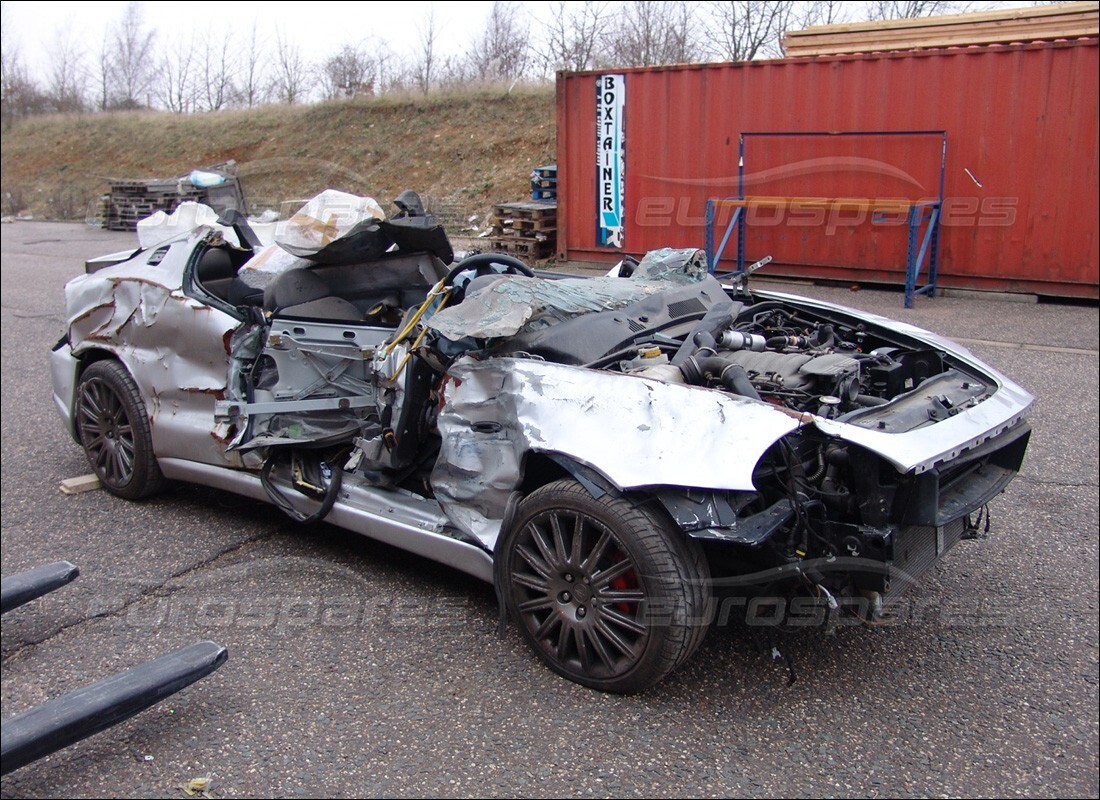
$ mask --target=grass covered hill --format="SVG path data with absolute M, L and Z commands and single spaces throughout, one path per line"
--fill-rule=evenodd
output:
M 206 165 L 235 160 L 250 209 L 277 208 L 284 202 L 309 198 L 327 187 L 372 196 L 390 210 L 389 200 L 405 188 L 417 189 L 451 223 L 475 214 L 483 216 L 494 202 L 521 200 L 528 193 L 531 168 L 555 161 L 555 123 L 553 87 L 394 98 L 384 97 L 300 106 L 275 106 L 184 116 L 161 112 L 131 112 L 25 118 L 3 132 L 0 187 L 3 214 L 28 213 L 38 218 L 83 219 L 96 199 L 107 191 L 107 178 L 169 178 Z

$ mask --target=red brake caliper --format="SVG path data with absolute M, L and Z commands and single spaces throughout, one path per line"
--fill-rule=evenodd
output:
M 631 569 L 611 581 L 610 588 L 619 591 L 632 589 L 636 589 L 638 585 L 637 577 L 635 571 Z M 614 605 L 621 612 L 628 615 L 633 615 L 636 611 L 637 601 L 622 601 Z M 624 554 L 620 551 L 616 551 L 613 557 L 613 563 L 618 563 L 626 558 Z

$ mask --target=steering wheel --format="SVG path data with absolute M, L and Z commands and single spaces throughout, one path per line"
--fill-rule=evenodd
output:
M 510 255 L 494 253 L 483 253 L 466 257 L 452 267 L 443 280 L 445 286 L 455 287 L 452 293 L 452 301 L 456 302 L 462 299 L 467 285 L 476 278 L 494 275 L 522 275 L 528 277 L 536 277 L 534 271 L 520 259 Z

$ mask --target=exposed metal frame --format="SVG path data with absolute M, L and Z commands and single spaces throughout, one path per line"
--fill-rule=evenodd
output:
M 229 400 L 215 402 L 215 419 L 221 419 L 242 416 L 296 412 L 309 412 L 329 410 L 345 410 L 370 406 L 375 402 L 374 396 L 353 396 L 349 397 L 341 397 L 247 403 Z
M 906 264 L 905 307 L 912 308 L 914 296 L 922 293 L 935 298 L 938 277 L 939 255 L 939 233 L 945 183 L 947 138 L 946 130 L 901 130 L 895 131 L 742 131 L 739 136 L 738 196 L 734 198 L 710 198 L 706 203 L 705 247 L 709 272 L 714 273 L 736 228 L 736 275 L 744 274 L 746 266 L 745 240 L 746 226 L 745 208 L 750 204 L 775 205 L 781 201 L 790 201 L 794 198 L 745 197 L 744 182 L 748 137 L 829 137 L 936 136 L 940 138 L 941 151 L 938 199 L 934 201 L 902 203 L 896 201 L 882 202 L 841 198 L 824 198 L 825 202 L 860 203 L 875 214 L 903 210 L 907 213 L 908 234 Z M 720 245 L 714 248 L 715 228 L 719 208 L 734 207 L 734 212 L 726 226 Z M 927 259 L 927 284 L 918 287 L 919 276 Z M 922 238 L 921 227 L 926 221 L 927 225 Z M 872 215 L 872 224 L 877 220 Z

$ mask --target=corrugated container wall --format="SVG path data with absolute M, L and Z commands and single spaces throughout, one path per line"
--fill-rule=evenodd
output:
M 703 247 L 706 199 L 737 196 L 740 134 L 765 132 L 946 131 L 943 218 L 940 241 L 940 285 L 1098 298 L 1098 45 L 1092 38 L 1048 43 L 612 71 L 624 76 L 621 249 L 597 243 L 618 240 L 598 230 L 597 205 L 612 186 L 598 181 L 597 78 L 605 73 L 559 73 L 557 89 L 559 197 L 559 254 L 568 259 L 608 261 L 662 247 Z M 934 133 L 894 136 L 747 136 L 744 161 L 744 195 L 922 200 L 939 196 L 942 139 Z M 838 206 L 821 215 L 802 209 L 754 209 L 750 215 L 745 248 L 749 261 L 771 254 L 776 262 L 769 272 L 830 279 L 903 282 L 907 239 L 903 213 L 881 215 Z

